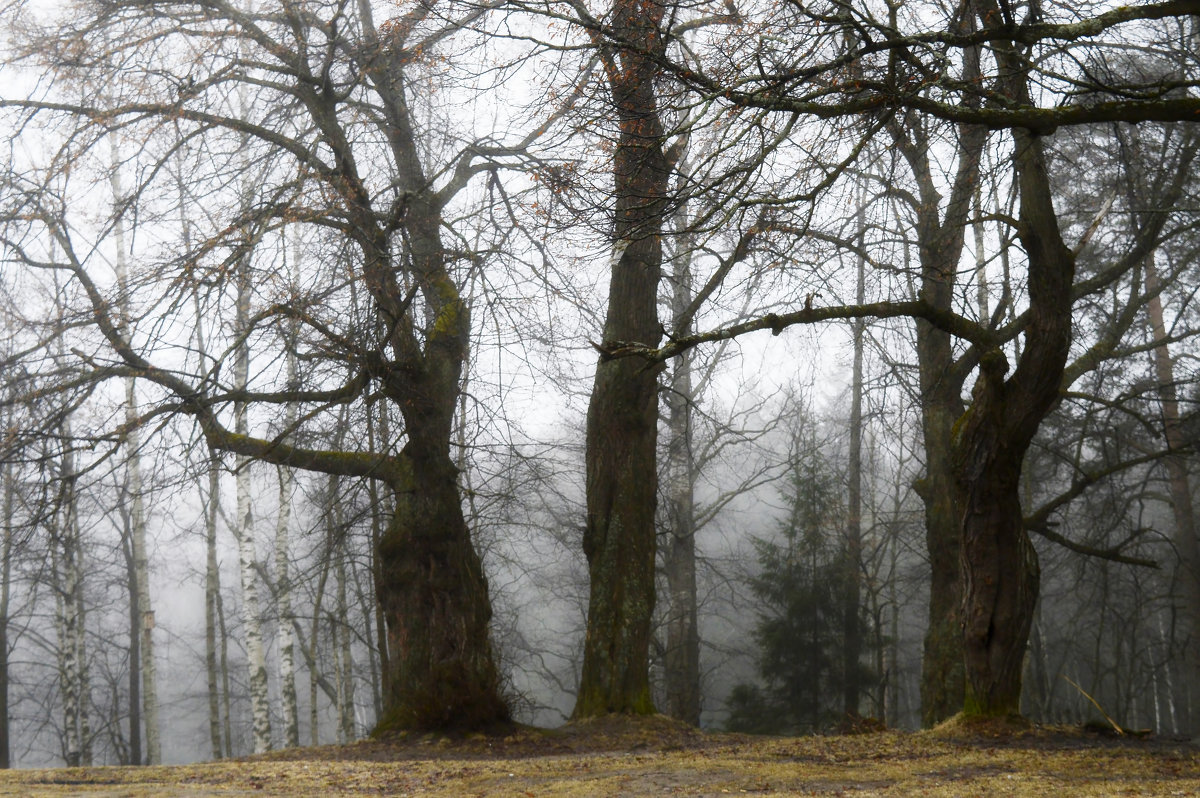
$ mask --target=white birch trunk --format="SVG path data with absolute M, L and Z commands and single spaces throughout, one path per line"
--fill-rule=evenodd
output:
M 243 634 L 246 651 L 252 716 L 253 747 L 254 753 L 263 753 L 271 749 L 270 713 L 266 667 L 260 619 L 260 610 L 255 568 L 256 559 L 249 458 L 238 456 L 235 460 L 236 482 L 236 534 L 238 539 L 239 565 L 242 593 Z M 248 279 L 243 270 L 238 276 L 237 318 L 236 329 L 239 335 L 246 330 L 249 322 L 249 292 Z M 249 344 L 243 339 L 236 351 L 233 378 L 237 388 L 244 389 L 248 386 Z M 246 436 L 249 431 L 245 404 L 239 401 L 235 406 L 235 433 Z
M 294 644 L 294 632 L 292 626 L 291 579 L 289 569 L 289 539 L 288 528 L 290 516 L 290 506 L 294 475 L 291 469 L 280 466 L 278 470 L 279 482 L 279 508 L 276 533 L 275 552 L 279 621 L 279 677 L 283 709 L 284 731 L 284 746 L 289 747 L 299 747 L 298 705 L 295 679 Z M 290 370 L 294 370 L 294 358 L 289 356 Z
M 63 755 L 66 766 L 73 767 L 79 765 L 79 746 L 77 725 L 75 719 L 77 712 L 77 684 L 74 677 L 75 667 L 74 663 L 75 647 L 67 642 L 71 640 L 67 614 L 70 603 L 66 599 L 67 586 L 60 549 L 62 545 L 62 528 L 56 530 L 56 540 L 52 542 L 50 555 L 55 603 L 54 623 L 57 642 L 56 656 L 62 706 L 63 734 Z
M 55 581 L 55 623 L 58 641 L 58 665 L 62 699 L 64 731 L 63 745 L 65 764 L 70 767 L 82 765 L 82 747 L 80 721 L 81 705 L 80 656 L 85 652 L 81 644 L 78 596 L 79 584 L 78 551 L 74 541 L 74 535 L 78 529 L 74 516 L 76 511 L 75 480 L 73 456 L 69 449 L 62 454 L 62 485 L 54 545 L 51 547 L 52 571 Z M 62 437 L 69 448 L 71 435 L 69 423 L 63 422 Z
M 275 541 L 275 555 L 279 628 L 279 677 L 283 714 L 285 747 L 299 747 L 298 708 L 295 675 L 295 661 L 291 579 L 289 569 L 289 526 L 294 477 L 293 469 L 281 466 L 277 469 L 279 484 L 278 514 Z M 287 382 L 288 390 L 295 390 L 299 384 L 296 356 L 296 325 L 293 321 L 289 326 L 286 356 Z M 284 422 L 284 441 L 289 440 L 298 415 L 295 403 L 287 403 Z M 293 250 L 293 279 L 298 280 L 299 239 L 295 239 Z

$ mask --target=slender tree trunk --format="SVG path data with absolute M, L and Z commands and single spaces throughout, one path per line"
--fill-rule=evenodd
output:
M 228 645 L 229 637 L 221 594 L 219 588 L 215 594 L 215 604 L 219 633 L 220 668 L 221 682 L 221 697 L 223 709 L 223 721 L 226 752 L 228 756 L 234 755 L 234 740 L 232 726 L 230 675 L 228 660 Z
M 663 559 L 668 593 L 666 611 L 666 648 L 664 657 L 666 714 L 695 726 L 700 725 L 701 705 L 700 641 L 698 626 L 696 555 L 695 465 L 692 412 L 695 397 L 692 352 L 688 351 L 675 358 L 671 366 L 670 384 L 665 394 L 668 440 L 666 450 L 668 540 Z M 672 328 L 677 336 L 689 336 L 693 330 L 687 312 L 693 300 L 692 257 L 684 242 L 688 222 L 687 204 L 683 203 L 675 214 L 675 226 L 679 243 L 671 263 L 673 271 L 671 304 Z
M 277 521 L 275 545 L 275 558 L 279 623 L 279 675 L 283 714 L 285 747 L 299 747 L 298 708 L 295 675 L 294 633 L 292 627 L 292 590 L 289 566 L 290 543 L 288 530 L 294 473 L 290 468 L 278 467 L 279 507 Z M 289 368 L 294 372 L 294 358 L 289 355 Z
M 1145 287 L 1151 296 L 1148 306 L 1153 338 L 1155 342 L 1154 359 L 1165 436 L 1169 453 L 1164 460 L 1175 526 L 1174 543 L 1179 562 L 1179 616 L 1184 637 L 1183 658 L 1186 682 L 1188 732 L 1195 734 L 1200 725 L 1200 664 L 1200 547 L 1197 542 L 1197 532 L 1190 477 L 1186 452 L 1188 442 L 1180 414 L 1173 360 L 1169 350 L 1160 293 L 1161 287 L 1152 253 L 1145 262 Z
M 79 747 L 77 718 L 78 706 L 78 685 L 75 677 L 74 646 L 69 644 L 73 620 L 68 618 L 69 603 L 66 599 L 66 582 L 68 570 L 63 567 L 62 540 L 62 528 L 56 530 L 56 540 L 52 541 L 50 571 L 54 584 L 55 609 L 54 624 L 58 644 L 56 654 L 60 696 L 62 705 L 63 735 L 62 741 L 64 762 L 67 767 L 79 766 Z
M 241 575 L 243 632 L 246 651 L 252 720 L 254 754 L 271 750 L 271 732 L 267 674 L 261 630 L 260 611 L 255 565 L 254 518 L 251 506 L 250 459 L 240 455 L 235 458 L 236 484 L 236 532 L 238 541 L 239 569 Z M 238 279 L 237 318 L 235 329 L 240 332 L 249 328 L 249 289 L 248 264 L 243 263 Z M 235 385 L 244 390 L 248 384 L 249 348 L 244 338 L 237 348 L 233 376 Z M 239 401 L 235 406 L 235 433 L 246 437 L 249 431 L 245 404 Z
M 854 718 L 859 712 L 861 686 L 859 677 L 862 652 L 861 594 L 862 590 L 862 496 L 863 466 L 862 445 L 863 437 L 862 396 L 864 389 L 863 368 L 865 321 L 858 319 L 852 322 L 853 346 L 851 384 L 848 455 L 847 523 L 844 557 L 845 589 L 842 603 L 843 621 L 843 714 Z M 857 266 L 856 303 L 863 304 L 865 300 L 865 259 L 860 255 Z M 858 222 L 861 243 L 865 234 L 865 215 L 860 204 Z
M 326 556 L 322 558 L 321 568 L 318 578 L 314 601 L 311 629 L 309 639 L 307 662 L 309 670 L 310 716 L 311 745 L 315 746 L 319 745 L 319 720 L 318 703 L 320 674 L 318 668 L 320 625 L 326 584 L 330 568 L 332 540 L 327 526 Z M 336 690 L 333 695 L 336 704 Z M 330 506 L 327 512 L 333 510 Z
M 127 449 L 127 491 L 130 498 L 130 544 L 133 562 L 133 581 L 131 585 L 131 603 L 136 604 L 140 612 L 138 649 L 141 680 L 142 719 L 145 725 L 147 764 L 156 765 L 161 762 L 161 746 L 159 734 L 158 704 L 153 640 L 154 614 L 150 598 L 145 516 L 140 457 L 140 435 L 136 425 L 138 413 L 135 379 L 128 376 L 125 380 L 125 419 L 128 430 L 124 444 Z M 120 207 L 124 201 L 116 146 L 114 138 L 111 184 L 116 215 L 114 233 L 116 249 L 115 269 L 120 299 L 120 318 L 125 336 L 131 336 L 130 313 L 131 289 L 129 283 L 123 218 Z
M 76 659 L 78 664 L 79 696 L 80 764 L 84 766 L 91 766 L 93 762 L 93 736 L 90 724 L 90 714 L 92 707 L 92 698 L 90 678 L 90 665 L 87 653 L 86 631 L 87 627 L 87 616 L 84 589 L 84 566 L 85 558 L 77 509 L 72 534 L 75 550 L 74 567 L 77 575 L 74 581 L 75 616 L 77 620 L 75 633 Z
M 13 464 L 9 462 L 3 465 L 3 503 L 2 508 L 3 538 L 0 542 L 0 769 L 9 769 L 12 764 L 11 759 L 9 693 L 9 643 L 8 638 L 12 568 L 12 549 L 15 503 L 15 477 Z
M 154 766 L 161 762 L 156 674 L 153 640 L 155 615 L 150 602 L 146 528 L 139 455 L 136 451 L 140 441 L 135 429 L 127 437 L 130 454 L 128 461 L 128 481 L 131 498 L 130 519 L 130 539 L 134 570 L 134 584 L 140 618 L 140 637 L 138 651 L 140 659 L 142 712 L 146 735 L 146 763 Z M 136 418 L 137 410 L 133 379 L 126 382 L 126 411 L 127 423 Z
M 69 423 L 64 421 L 62 433 L 65 449 L 61 458 L 61 482 L 51 560 L 56 603 L 55 623 L 58 637 L 58 665 L 64 724 L 64 761 L 69 768 L 83 764 L 82 719 L 86 699 L 82 692 L 83 681 L 80 657 L 86 653 L 82 642 L 79 596 L 82 571 L 78 560 L 79 550 L 76 540 L 78 533 L 76 483 L 74 456 L 68 447 L 73 446 Z
M 386 680 L 389 672 L 388 663 L 387 630 L 380 603 L 372 597 L 371 606 L 374 622 L 376 656 L 378 660 L 379 676 L 374 693 L 376 718 L 382 717 L 383 696 L 390 692 Z M 368 489 L 371 506 L 371 573 L 372 581 L 378 594 L 381 574 L 378 553 L 385 526 L 385 509 L 382 505 L 384 498 L 380 491 L 378 481 L 371 480 Z M 380 404 L 376 423 L 376 413 L 373 409 L 368 412 L 368 440 L 370 452 L 385 453 L 389 445 L 386 408 Z
M 292 583 L 289 566 L 290 546 L 289 527 L 295 472 L 290 468 L 281 466 L 277 468 L 279 484 L 279 495 L 275 542 L 275 558 L 279 628 L 279 680 L 283 714 L 285 747 L 299 747 L 298 708 L 295 675 L 295 661 L 292 600 Z M 297 322 L 293 320 L 288 323 L 287 350 L 285 354 L 288 389 L 292 390 L 299 386 L 296 351 L 298 330 Z M 289 403 L 285 412 L 284 425 L 284 442 L 290 441 L 292 428 L 297 424 L 298 412 L 295 403 Z M 300 249 L 298 236 L 292 240 L 292 258 L 291 269 L 293 283 L 298 285 Z
M 349 604 L 347 598 L 346 547 L 345 535 L 341 534 L 337 543 L 335 562 L 336 611 L 334 617 L 335 626 L 341 628 L 340 644 L 334 654 L 340 661 L 339 672 L 341 677 L 338 692 L 340 701 L 338 707 L 340 739 L 346 743 L 356 740 L 355 725 L 355 698 L 349 610 Z
M 126 584 L 129 595 L 129 647 L 129 764 L 139 765 L 143 764 L 141 731 L 142 719 L 140 648 L 140 641 L 142 629 L 142 616 L 136 584 L 136 572 L 131 540 L 131 521 L 128 513 L 122 511 L 124 531 L 122 547 L 126 562 Z
M 207 464 L 208 490 L 202 505 L 205 522 L 206 563 L 205 568 L 205 656 L 209 719 L 209 735 L 213 760 L 232 754 L 228 712 L 228 673 L 225 667 L 224 644 L 225 639 L 222 627 L 220 654 L 218 650 L 218 621 L 220 598 L 220 578 L 217 554 L 217 523 L 220 499 L 220 459 L 215 451 L 210 450 Z M 191 250 L 191 226 L 188 214 L 189 200 L 182 174 L 176 173 L 176 179 L 181 215 L 182 238 L 187 249 Z M 207 356 L 202 309 L 198 292 L 193 288 L 192 298 L 195 320 L 196 353 L 202 363 Z M 219 686 L 219 676 L 224 678 L 226 721 L 224 749 L 222 743 L 221 690 Z
M 655 582 L 658 384 L 657 371 L 635 358 L 600 358 L 587 417 L 586 452 L 587 513 L 583 545 L 589 568 L 590 596 L 581 680 L 573 717 L 582 718 L 615 712 L 641 714 L 655 712 L 649 688 L 648 667 Z M 660 28 L 665 8 L 654 0 L 621 0 L 612 7 L 614 32 L 633 46 L 618 53 L 606 53 L 605 69 L 621 129 L 614 154 L 616 213 L 608 308 L 604 331 L 604 342 L 633 341 L 654 346 L 662 337 L 657 315 L 657 295 L 663 260 L 662 235 L 667 213 L 666 196 L 670 174 L 654 83 L 659 70 L 653 59 L 642 53 L 655 53 L 664 46 Z
M 218 674 L 224 674 L 227 695 L 227 672 L 225 668 L 223 653 L 218 652 L 218 617 L 220 598 L 220 578 L 217 554 L 217 521 L 219 505 L 219 460 L 215 452 L 210 452 L 207 469 L 208 475 L 208 492 L 204 503 L 206 560 L 205 573 L 205 654 L 209 716 L 209 733 L 213 759 L 219 759 L 224 755 L 232 755 L 230 736 L 226 733 L 223 755 L 221 727 L 221 691 L 218 684 Z

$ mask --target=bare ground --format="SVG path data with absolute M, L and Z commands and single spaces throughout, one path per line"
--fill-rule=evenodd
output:
M 167 796 L 171 797 L 377 795 L 450 796 L 652 796 L 666 795 L 973 796 L 1200 796 L 1200 749 L 1186 741 L 1097 734 L 1074 729 L 1001 724 L 981 726 L 952 722 L 930 732 L 891 732 L 798 738 L 775 738 L 703 733 L 660 717 L 635 721 L 615 718 L 576 724 L 554 731 L 518 728 L 494 734 L 461 737 L 413 736 L 341 746 L 295 749 L 247 759 L 171 767 L 32 770 L 0 772 L 0 796 Z

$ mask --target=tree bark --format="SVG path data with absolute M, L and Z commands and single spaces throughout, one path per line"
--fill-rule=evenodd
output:
M 129 518 L 129 537 L 132 560 L 131 604 L 141 616 L 137 620 L 139 668 L 141 681 L 142 720 L 145 726 L 146 764 L 155 765 L 161 763 L 161 745 L 159 733 L 158 704 L 153 638 L 154 616 L 150 597 L 145 515 L 140 456 L 140 437 L 137 427 L 138 409 L 135 379 L 129 376 L 125 380 L 125 419 L 128 430 L 125 442 L 127 449 L 127 492 L 130 499 Z M 123 201 L 117 146 L 114 137 L 111 185 L 116 215 L 114 234 L 116 248 L 115 269 L 120 299 L 119 313 L 122 330 L 127 337 L 132 335 L 130 310 L 131 292 L 128 275 L 124 223 L 120 208 Z M 131 728 L 131 748 L 134 748 L 134 735 Z M 135 751 L 136 761 L 141 762 L 140 753 Z
M 863 362 L 864 354 L 865 320 L 855 319 L 852 323 L 852 370 L 851 377 L 848 451 L 846 540 L 843 555 L 845 575 L 845 587 L 842 599 L 843 625 L 842 669 L 843 673 L 843 713 L 848 717 L 856 717 L 859 713 L 861 685 L 859 676 L 862 651 L 861 595 L 862 591 L 862 504 L 863 462 L 862 450 L 863 436 L 862 401 L 864 388 Z M 860 255 L 857 262 L 856 303 L 862 305 L 865 301 L 865 258 Z M 860 244 L 865 236 L 865 216 L 861 197 L 857 219 Z
M 142 718 L 140 650 L 140 640 L 142 629 L 142 614 L 138 595 L 135 562 L 130 539 L 130 520 L 127 513 L 122 510 L 123 535 L 122 548 L 126 563 L 126 585 L 129 596 L 128 628 L 129 640 L 128 652 L 129 658 L 129 737 L 128 746 L 129 750 L 128 763 L 136 765 L 144 764 L 141 732 Z
M 263 753 L 271 749 L 271 727 L 266 665 L 262 637 L 256 570 L 256 559 L 250 476 L 251 459 L 242 455 L 235 457 L 236 487 L 236 533 L 238 542 L 239 568 L 242 592 L 242 612 L 243 634 L 246 651 L 254 754 Z M 244 261 L 240 267 L 242 273 L 238 275 L 237 318 L 235 328 L 242 337 L 235 355 L 233 380 L 238 389 L 248 390 L 249 348 L 244 336 L 248 329 L 250 304 L 248 266 Z M 237 402 L 235 406 L 235 434 L 247 437 L 249 430 L 245 402 Z
M 590 584 L 588 618 L 580 685 L 573 717 L 582 718 L 614 713 L 653 714 L 648 672 L 655 575 L 657 472 L 658 371 L 636 358 L 601 358 L 598 364 L 587 417 L 586 452 L 587 517 L 582 548 L 588 561 Z M 666 197 L 670 170 L 663 148 L 663 135 L 654 83 L 659 69 L 649 54 L 661 51 L 663 38 L 659 29 L 664 9 L 656 0 L 617 0 L 613 8 L 613 25 L 618 37 L 631 43 L 629 50 L 602 53 L 620 128 L 613 163 L 616 200 L 614 243 L 604 342 L 629 341 L 655 346 L 662 335 L 657 315 L 657 295 L 663 260 L 662 235 L 667 213 Z
M 1164 460 L 1174 522 L 1174 541 L 1179 564 L 1179 615 L 1184 637 L 1183 658 L 1186 681 L 1184 693 L 1189 701 L 1186 714 L 1189 733 L 1195 733 L 1200 726 L 1200 558 L 1192 491 L 1186 451 L 1188 444 L 1180 415 L 1173 360 L 1167 342 L 1168 338 L 1163 313 L 1160 282 L 1152 253 L 1145 261 L 1145 285 L 1150 297 L 1148 309 L 1154 343 L 1154 360 L 1165 437 L 1169 453 Z
M 396 510 L 381 539 L 378 554 L 380 568 L 379 599 L 388 628 L 384 715 L 377 728 L 454 729 L 484 728 L 509 719 L 509 710 L 499 694 L 499 676 L 493 660 L 489 635 L 491 612 L 486 579 L 463 517 L 455 470 L 445 437 L 436 445 L 412 437 L 403 451 L 411 465 L 411 480 L 404 486 L 395 486 Z
M 206 559 L 205 574 L 205 654 L 209 715 L 209 733 L 213 759 L 220 759 L 223 755 L 221 727 L 221 691 L 218 686 L 218 675 L 225 673 L 224 656 L 218 653 L 218 616 L 220 597 L 220 579 L 217 555 L 217 520 L 219 501 L 219 461 L 215 453 L 210 452 L 207 468 L 208 476 L 208 493 L 204 503 Z M 231 738 L 226 733 L 224 755 L 232 755 Z M 226 677 L 225 681 L 226 693 L 228 685 Z
M 925 507 L 926 541 L 931 570 L 929 611 L 921 674 L 922 725 L 931 726 L 960 710 L 964 695 L 963 645 L 959 614 L 961 606 L 960 543 L 961 508 L 956 505 L 951 447 L 953 426 L 964 410 L 962 391 L 969 365 L 955 360 L 951 334 L 920 318 L 916 322 L 918 368 L 923 439 L 926 471 L 915 487 Z M 960 149 L 948 199 L 942 196 L 933 175 L 931 144 L 925 127 L 906 121 L 889 124 L 893 142 L 912 170 L 919 192 L 915 223 L 920 264 L 920 298 L 932 307 L 950 314 L 954 307 L 957 276 L 974 191 L 978 183 L 980 155 L 987 131 L 971 125 L 958 125 Z M 964 50 L 964 80 L 979 76 L 980 51 L 978 47 Z M 975 30 L 972 13 L 964 13 L 958 25 L 962 34 Z
M 9 707 L 9 645 L 8 638 L 12 569 L 12 548 L 16 490 L 15 485 L 14 465 L 10 462 L 3 465 L 3 489 L 2 510 L 3 538 L 0 542 L 0 769 L 11 768 L 11 753 Z
M 972 715 L 994 716 L 1019 715 L 1023 660 L 1037 597 L 1039 576 L 1037 557 L 1025 529 L 1020 498 L 1020 476 L 1024 456 L 1042 420 L 1056 407 L 1070 347 L 1072 324 L 1071 305 L 1075 258 L 1062 239 L 1052 202 L 1041 139 L 1019 128 L 1013 131 L 1015 149 L 1013 157 L 1020 196 L 1018 234 L 1028 260 L 1029 323 L 1025 331 L 1025 345 L 1011 377 L 1005 379 L 1010 363 L 999 349 L 983 353 L 971 407 L 957 426 L 954 450 L 957 495 L 962 512 L 964 588 L 963 618 L 967 687 L 964 711 Z M 1014 74 L 1018 74 L 1015 54 L 1000 47 L 998 56 Z M 1029 97 L 1021 79 L 1014 79 L 1012 89 Z
M 333 656 L 340 658 L 339 670 L 340 676 L 338 693 L 339 739 L 344 743 L 348 743 L 356 739 L 355 723 L 355 697 L 349 611 L 347 596 L 346 552 L 345 537 L 343 534 L 337 544 L 335 559 L 335 579 L 336 601 L 335 623 L 339 626 L 341 631 L 338 649 Z
M 297 694 L 296 688 L 291 575 L 290 570 L 290 542 L 289 529 L 292 497 L 295 475 L 292 469 L 280 466 L 277 470 L 279 487 L 275 542 L 275 572 L 278 615 L 278 671 L 284 727 L 284 747 L 298 747 L 300 743 Z M 288 386 L 291 391 L 298 385 L 296 346 L 299 326 L 292 320 L 288 327 L 287 350 L 285 354 Z M 283 429 L 284 441 L 289 440 L 299 412 L 295 403 L 289 403 L 285 412 Z M 299 243 L 296 237 L 292 243 L 292 277 L 294 285 L 299 283 Z
M 668 543 L 662 555 L 668 591 L 665 618 L 666 643 L 664 656 L 665 714 L 695 726 L 700 726 L 701 705 L 700 640 L 698 625 L 696 558 L 696 513 L 695 500 L 696 464 L 694 455 L 693 404 L 696 398 L 692 352 L 683 353 L 672 361 L 670 383 L 665 393 L 668 438 L 666 451 Z M 691 334 L 693 326 L 687 314 L 694 298 L 691 254 L 685 233 L 689 222 L 686 204 L 681 204 L 674 216 L 674 226 L 679 238 L 671 264 L 673 271 L 671 300 L 672 328 L 679 337 Z
M 55 618 L 58 641 L 58 665 L 63 714 L 63 738 L 64 760 L 68 768 L 88 764 L 86 750 L 88 700 L 85 670 L 86 648 L 84 640 L 82 609 L 82 566 L 80 559 L 77 482 L 70 420 L 63 422 L 61 432 L 64 449 L 61 456 L 60 488 L 52 537 L 51 571 L 53 576 L 56 608 Z

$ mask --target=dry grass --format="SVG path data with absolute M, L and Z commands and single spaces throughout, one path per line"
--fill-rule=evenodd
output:
M 176 767 L 68 769 L 0 772 L 0 795 L 45 796 L 322 796 L 327 795 L 526 796 L 775 795 L 921 796 L 1200 796 L 1200 751 L 1190 743 L 1114 738 L 1066 729 L 953 723 L 922 733 L 882 732 L 862 735 L 798 738 L 758 738 L 735 735 L 706 735 L 659 717 L 638 722 L 605 719 L 554 731 L 519 729 L 501 735 L 460 738 L 417 737 L 279 752 L 264 757 Z

